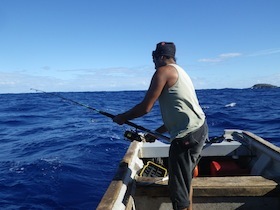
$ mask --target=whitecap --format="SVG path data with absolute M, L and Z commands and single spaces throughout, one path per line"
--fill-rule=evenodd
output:
M 236 103 L 234 102 L 231 103 L 224 106 L 227 107 L 232 107 L 236 106 Z

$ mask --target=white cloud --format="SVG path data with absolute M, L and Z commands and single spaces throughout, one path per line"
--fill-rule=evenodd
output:
M 210 63 L 217 63 L 222 62 L 229 59 L 242 56 L 244 54 L 238 53 L 223 53 L 214 58 L 203 58 L 198 60 L 199 62 Z M 245 55 L 246 56 L 262 56 L 267 55 L 276 54 L 280 53 L 280 48 L 274 48 L 270 49 L 267 49 L 258 51 Z
M 217 63 L 222 61 L 222 59 L 220 58 L 205 58 L 197 60 L 200 62 L 211 63 Z
M 56 78 L 49 77 L 43 76 L 35 76 L 26 74 L 19 72 L 14 72 L 8 73 L 4 72 L 0 72 L 0 79 L 1 77 L 0 84 L 0 93 L 17 93 L 30 92 L 30 88 L 34 88 L 43 89 L 48 87 L 52 87 L 57 86 L 63 82 L 63 81 Z
M 267 55 L 280 53 L 280 49 L 279 48 L 276 48 L 272 49 L 268 49 L 254 52 L 248 55 L 249 56 L 256 56 Z
M 217 63 L 222 62 L 228 59 L 241 56 L 243 54 L 239 53 L 224 53 L 219 55 L 215 58 L 203 58 L 198 60 L 199 62 L 212 63 Z
M 275 85 L 280 87 L 280 73 L 276 74 L 275 74 L 259 77 L 253 77 L 254 83 L 254 84 L 259 83 L 265 83 Z
M 220 54 L 219 57 L 224 58 L 231 58 L 238 57 L 242 55 L 241 53 L 227 53 L 223 54 Z
M 118 68 L 96 69 L 81 69 L 65 70 L 57 72 L 60 75 L 53 74 L 53 76 L 38 75 L 36 76 L 30 74 L 19 72 L 12 72 L 8 73 L 4 72 L 0 72 L 0 93 L 23 93 L 30 92 L 30 88 L 40 89 L 46 91 L 51 91 L 55 92 L 64 91 L 106 91 L 129 90 L 142 90 L 147 89 L 154 71 L 153 67 L 143 66 L 144 67 L 126 68 Z

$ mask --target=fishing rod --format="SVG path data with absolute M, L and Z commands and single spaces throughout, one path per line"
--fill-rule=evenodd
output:
M 102 111 L 87 105 L 81 103 L 65 97 L 61 96 L 61 95 L 36 89 L 32 88 L 29 90 L 35 90 L 33 91 L 39 92 L 53 96 L 60 98 L 66 101 L 68 101 L 72 103 L 86 108 L 94 111 L 100 114 L 110 118 L 112 119 L 116 116 L 112 114 L 104 111 Z M 142 126 L 136 124 L 130 121 L 125 121 L 124 124 L 126 124 L 130 126 L 140 130 L 148 133 L 156 137 L 167 140 L 169 141 L 169 137 L 166 136 L 159 133 L 155 131 L 152 131 Z M 131 134 L 133 133 L 129 133 L 124 135 L 127 137 L 130 137 L 131 139 Z M 138 141 L 140 141 L 139 138 Z M 127 135 L 129 136 L 126 136 Z

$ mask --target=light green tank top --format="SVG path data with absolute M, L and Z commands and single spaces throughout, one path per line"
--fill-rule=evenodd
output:
M 196 130 L 203 125 L 205 119 L 205 115 L 202 109 L 199 104 L 192 81 L 185 71 L 181 67 L 176 64 L 168 64 L 176 68 L 178 75 L 178 79 L 172 87 L 168 88 L 164 88 L 159 98 L 159 102 L 163 121 L 170 134 L 172 140 L 176 138 L 180 138 L 191 132 Z

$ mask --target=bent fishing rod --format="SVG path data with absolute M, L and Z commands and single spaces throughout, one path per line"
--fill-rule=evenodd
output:
M 100 114 L 110 118 L 112 119 L 116 116 L 112 114 L 104 111 L 102 111 L 87 105 L 81 103 L 65 97 L 61 96 L 61 95 L 49 92 L 45 92 L 45 91 L 32 88 L 29 90 L 35 90 L 33 91 L 39 92 L 52 96 L 60 98 L 66 101 L 68 101 L 72 103 L 86 108 L 94 111 Z M 170 138 L 155 131 L 152 131 L 142 126 L 136 124 L 130 121 L 125 121 L 124 124 L 126 124 L 130 126 L 140 130 L 148 133 L 162 139 L 170 141 L 169 140 Z

